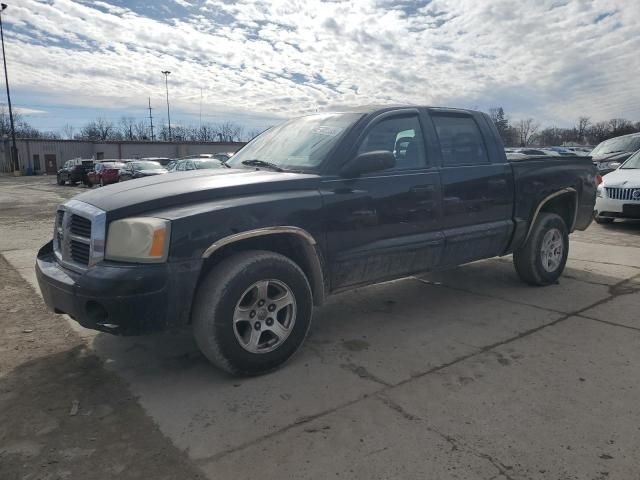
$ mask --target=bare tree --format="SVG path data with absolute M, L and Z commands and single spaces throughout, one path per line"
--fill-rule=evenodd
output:
M 73 125 L 67 123 L 63 126 L 61 130 L 63 135 L 66 139 L 73 139 L 74 137 L 74 131 L 75 129 Z
M 241 137 L 243 132 L 244 128 L 230 121 L 227 121 L 222 123 L 217 126 L 217 132 L 220 141 L 227 142 L 232 142 Z
M 520 146 L 524 147 L 528 145 L 539 128 L 539 124 L 531 118 L 527 118 L 529 119 L 517 121 L 516 128 L 518 133 Z
M 119 125 L 120 134 L 123 139 L 128 140 L 133 140 L 137 139 L 134 133 L 135 119 L 132 117 L 123 116 L 120 120 Z
M 624 135 L 629 133 L 633 133 L 634 128 L 632 122 L 625 119 L 619 118 L 614 118 L 609 121 L 609 125 L 611 132 L 613 136 L 617 136 Z
M 136 139 L 141 140 L 146 140 L 150 139 L 150 133 L 149 128 L 144 121 L 137 121 L 133 126 L 133 132 Z
M 245 138 L 246 141 L 250 141 L 265 131 L 267 129 L 255 129 L 255 128 L 250 130 L 246 133 Z
M 103 118 L 99 118 L 94 121 L 88 123 L 81 129 L 80 136 L 82 139 L 103 141 L 105 140 L 116 139 L 120 136 L 116 134 L 114 123 Z
M 597 144 L 610 137 L 610 128 L 608 122 L 597 122 L 589 128 L 587 136 L 590 144 Z
M 576 130 L 576 140 L 581 143 L 585 141 L 586 134 L 591 123 L 590 118 L 585 116 L 579 117 L 575 128 Z

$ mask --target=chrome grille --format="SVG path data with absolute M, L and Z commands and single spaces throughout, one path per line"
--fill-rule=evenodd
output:
M 87 239 L 91 237 L 91 220 L 76 214 L 72 214 L 70 222 L 70 230 L 73 235 L 77 235 L 81 237 L 87 238 Z
M 103 211 L 83 202 L 75 200 L 71 200 L 60 206 L 56 216 L 53 245 L 55 254 L 59 262 L 64 266 L 77 271 L 83 271 L 104 258 L 104 244 L 106 220 L 106 215 Z
M 607 197 L 613 199 L 619 200 L 623 200 L 640 201 L 640 188 L 622 188 L 606 187 Z
M 89 243 L 85 243 L 74 239 L 72 239 L 69 246 L 70 248 L 70 255 L 73 261 L 83 265 L 88 265 L 90 257 L 90 247 Z

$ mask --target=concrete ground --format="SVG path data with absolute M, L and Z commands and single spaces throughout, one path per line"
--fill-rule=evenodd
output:
M 179 460 L 185 454 L 190 468 L 210 479 L 297 478 L 640 479 L 640 222 L 618 222 L 572 234 L 568 267 L 559 284 L 543 288 L 527 287 L 517 279 L 509 258 L 478 262 L 449 271 L 373 286 L 331 298 L 327 305 L 316 310 L 311 334 L 299 354 L 281 370 L 259 378 L 233 379 L 212 368 L 198 352 L 188 332 L 174 332 L 148 337 L 121 338 L 74 328 L 70 342 L 82 341 L 100 360 L 94 368 L 107 368 L 114 379 L 124 380 L 141 407 L 139 424 L 130 417 L 131 428 L 160 431 Z M 34 284 L 33 264 L 37 249 L 51 237 L 55 205 L 84 187 L 57 187 L 53 178 L 0 178 L 0 253 L 27 283 Z M 0 427 L 0 464 L 7 455 L 23 455 L 26 463 L 30 452 L 7 453 Z M 67 318 L 49 314 L 49 322 L 67 326 Z

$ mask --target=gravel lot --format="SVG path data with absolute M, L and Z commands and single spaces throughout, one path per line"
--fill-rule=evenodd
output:
M 207 364 L 186 330 L 147 337 L 119 338 L 80 329 L 65 317 L 46 312 L 34 286 L 33 261 L 38 248 L 51 237 L 54 206 L 81 191 L 83 187 L 58 187 L 54 178 L 0 178 L 0 264 L 3 294 L 0 312 L 0 478 L 208 478 L 212 479 L 287 478 L 639 479 L 640 462 L 640 221 L 598 225 L 572 235 L 567 273 L 557 285 L 535 289 L 519 282 L 508 258 L 478 262 L 449 271 L 379 285 L 336 296 L 316 312 L 311 334 L 301 352 L 280 371 L 258 378 L 237 380 L 224 375 Z

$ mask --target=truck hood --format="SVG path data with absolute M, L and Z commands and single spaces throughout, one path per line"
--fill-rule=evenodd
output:
M 640 188 L 640 169 L 618 169 L 609 173 L 603 177 L 603 182 L 604 186 L 609 187 L 634 188 Z
M 631 156 L 635 152 L 631 151 L 632 152 L 616 152 L 608 153 L 596 156 L 592 156 L 592 160 L 595 162 L 613 161 L 617 161 L 621 163 Z
M 294 189 L 317 188 L 319 180 L 318 175 L 246 169 L 217 169 L 170 173 L 163 175 L 157 175 L 114 184 L 81 194 L 74 198 L 92 205 L 105 211 L 113 218 L 137 214 L 169 207 L 216 199 Z

